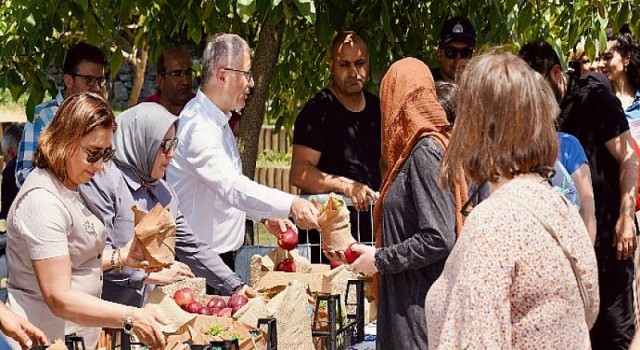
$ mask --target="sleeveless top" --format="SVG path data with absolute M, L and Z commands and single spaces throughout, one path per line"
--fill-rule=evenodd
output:
M 9 296 L 7 306 L 17 314 L 27 319 L 44 332 L 49 340 L 64 339 L 64 336 L 74 333 L 83 337 L 87 349 L 92 349 L 96 346 L 100 331 L 100 327 L 84 327 L 56 316 L 49 310 L 40 290 L 32 264 L 31 251 L 46 249 L 46 242 L 51 240 L 50 232 L 30 232 L 23 223 L 29 219 L 16 216 L 16 210 L 27 193 L 37 189 L 44 189 L 60 201 L 60 208 L 42 208 L 49 210 L 55 209 L 63 213 L 64 218 L 60 221 L 66 224 L 67 247 L 71 263 L 71 288 L 100 298 L 102 289 L 102 255 L 106 240 L 106 231 L 102 221 L 89 210 L 77 192 L 69 190 L 47 170 L 36 168 L 29 176 L 14 201 L 7 219 L 7 232 L 8 236 L 7 253 L 9 264 L 8 292 Z M 61 255 L 51 254 L 51 258 Z M 39 215 L 39 213 L 30 213 L 30 215 Z

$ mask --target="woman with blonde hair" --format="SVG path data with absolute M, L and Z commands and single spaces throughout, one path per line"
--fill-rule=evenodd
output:
M 492 193 L 470 213 L 440 277 L 428 292 L 425 304 L 429 346 L 433 349 L 536 349 L 541 348 L 590 349 L 589 331 L 597 315 L 599 303 L 596 258 L 586 228 L 578 212 L 549 182 L 558 147 L 554 124 L 558 106 L 550 86 L 521 59 L 511 54 L 492 53 L 472 59 L 461 77 L 455 127 L 440 170 L 440 181 L 449 188 L 462 177 L 478 185 L 488 182 Z
M 61 339 L 73 333 L 84 338 L 86 348 L 95 349 L 101 327 L 122 328 L 128 333 L 135 333 L 141 341 L 156 348 L 165 348 L 165 339 L 160 329 L 162 323 L 168 323 L 155 312 L 100 300 L 103 271 L 127 267 L 141 267 L 145 265 L 139 241 L 133 239 L 121 249 L 105 249 L 106 237 L 104 225 L 78 191 L 78 186 L 90 180 L 113 156 L 115 151 L 111 146 L 111 139 L 116 126 L 115 118 L 107 102 L 96 93 L 83 93 L 67 97 L 41 137 L 34 158 L 36 169 L 30 174 L 18 193 L 11 207 L 7 220 L 9 277 L 8 282 L 8 308 L 42 330 L 50 341 Z M 11 347 L 19 349 L 19 345 L 14 342 Z

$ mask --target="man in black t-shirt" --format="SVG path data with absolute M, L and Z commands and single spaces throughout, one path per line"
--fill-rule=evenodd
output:
M 602 82 L 607 79 L 597 73 L 590 73 L 580 78 L 571 77 L 562 72 L 558 56 L 549 44 L 541 41 L 527 44 L 520 51 L 520 56 L 547 79 L 553 89 L 560 104 L 561 112 L 558 120 L 561 131 L 576 135 L 584 148 L 590 164 L 596 211 L 597 228 L 595 251 L 599 270 L 600 310 L 597 320 L 590 333 L 593 349 L 627 349 L 635 332 L 633 312 L 632 284 L 634 271 L 633 256 L 636 248 L 635 199 L 638 161 L 633 150 L 629 126 L 619 101 L 608 86 Z
M 295 122 L 291 171 L 291 183 L 306 193 L 310 194 L 336 192 L 350 198 L 357 212 L 367 211 L 374 200 L 381 184 L 379 165 L 381 150 L 381 119 L 379 98 L 363 89 L 368 80 L 369 66 L 368 48 L 362 37 L 354 32 L 343 32 L 338 34 L 333 41 L 329 66 L 332 78 L 332 84 L 318 93 L 310 99 L 299 114 Z M 360 215 L 352 211 L 352 229 L 355 238 L 363 242 L 372 242 L 370 213 Z M 359 224 L 360 238 L 356 233 Z

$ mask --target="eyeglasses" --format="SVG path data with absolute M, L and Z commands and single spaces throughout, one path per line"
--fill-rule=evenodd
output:
M 113 159 L 116 150 L 110 147 L 106 149 L 93 151 L 88 150 L 80 144 L 79 146 L 87 153 L 87 159 L 86 157 L 87 162 L 92 164 L 97 162 L 102 159 L 105 163 Z
M 192 69 L 188 69 L 184 70 L 175 70 L 168 72 L 160 72 L 161 75 L 166 76 L 167 74 L 174 78 L 178 78 L 187 77 L 191 78 L 193 76 L 194 70 Z
M 469 47 L 467 47 L 460 49 L 450 46 L 446 46 L 444 49 L 444 54 L 446 58 L 451 59 L 456 58 L 454 57 L 458 56 L 462 59 L 469 59 L 472 57 L 473 53 L 473 49 Z
M 175 138 L 171 139 L 167 139 L 163 140 L 160 144 L 160 146 L 164 154 L 168 154 L 171 150 L 175 150 L 178 144 L 179 139 L 178 138 Z
M 105 80 L 105 76 L 100 76 L 86 75 L 73 73 L 69 75 L 71 75 L 74 77 L 79 77 L 84 78 L 85 84 L 90 87 L 96 84 L 97 82 L 98 86 L 102 86 L 102 84 Z
M 252 72 L 250 70 L 248 71 L 239 70 L 230 68 L 222 68 L 229 71 L 231 71 L 238 72 L 243 74 L 247 80 L 248 82 L 252 80 L 253 80 Z

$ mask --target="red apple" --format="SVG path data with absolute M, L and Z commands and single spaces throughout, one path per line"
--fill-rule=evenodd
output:
M 184 288 L 175 292 L 173 298 L 180 307 L 185 308 L 190 304 L 195 301 L 195 294 L 192 289 L 188 288 Z
M 209 308 L 216 308 L 221 309 L 227 307 L 227 305 L 224 299 L 220 297 L 214 296 L 208 301 L 207 306 Z
M 296 267 L 294 261 L 290 259 L 284 259 L 277 265 L 276 269 L 277 271 L 288 272 L 296 272 Z
M 223 317 L 231 317 L 233 311 L 231 310 L 233 309 L 228 307 L 226 308 L 221 309 L 219 313 L 218 312 L 218 316 Z
M 288 228 L 286 232 L 280 233 L 278 236 L 278 246 L 283 249 L 290 251 L 296 248 L 298 244 L 298 236 L 297 234 L 292 228 Z
M 239 308 L 247 304 L 248 300 L 247 298 L 241 295 L 237 294 L 232 294 L 229 300 L 228 307 L 229 307 L 233 309 Z
M 198 314 L 205 315 L 212 315 L 211 309 L 210 309 L 207 307 L 203 307 L 198 310 Z
M 199 313 L 200 309 L 204 306 L 200 303 L 196 301 L 195 301 L 186 306 L 186 311 L 187 311 L 191 313 Z
M 210 308 L 211 315 L 216 316 L 218 316 L 220 312 L 223 309 L 217 308 Z
M 330 263 L 331 270 L 332 270 L 342 265 L 343 264 L 339 261 L 335 260 L 331 260 Z
M 352 250 L 353 245 L 356 244 L 361 244 L 358 242 L 354 242 L 349 245 L 345 252 L 345 258 L 348 264 L 349 263 L 350 264 L 354 262 L 361 254 L 358 252 Z

